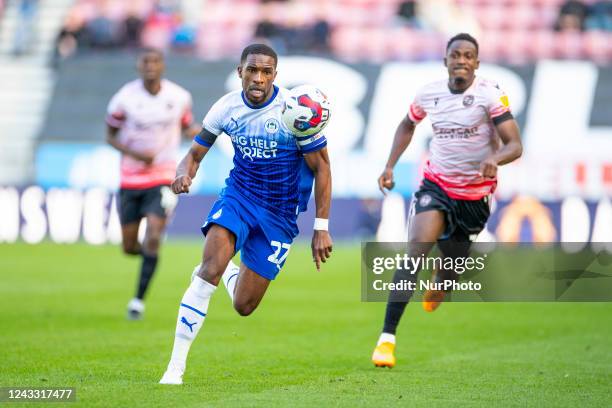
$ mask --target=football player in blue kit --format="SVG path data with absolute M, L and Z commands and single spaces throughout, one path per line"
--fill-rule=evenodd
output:
M 308 177 L 314 178 L 316 213 L 312 243 L 312 256 L 317 268 L 331 256 L 332 240 L 327 230 L 331 195 L 331 177 L 326 138 L 321 134 L 304 137 L 293 135 L 282 122 L 281 117 L 287 90 L 274 85 L 278 58 L 274 50 L 264 44 L 251 44 L 243 50 L 237 71 L 242 83 L 242 91 L 229 92 L 215 103 L 203 120 L 203 130 L 195 138 L 190 150 L 178 166 L 172 189 L 176 194 L 187 193 L 202 160 L 218 136 L 223 132 L 230 136 L 234 148 L 233 167 L 226 181 L 226 186 L 213 206 L 201 229 L 206 238 L 201 264 L 196 267 L 192 281 L 181 301 L 177 319 L 174 344 L 169 365 L 160 382 L 164 384 L 181 384 L 189 349 L 205 319 L 210 299 L 222 279 L 239 315 L 247 316 L 256 309 L 271 282 L 281 270 L 298 231 L 296 222 L 299 211 L 304 209 L 312 187 Z M 238 251 L 242 255 L 239 267 L 232 263 L 231 259 Z

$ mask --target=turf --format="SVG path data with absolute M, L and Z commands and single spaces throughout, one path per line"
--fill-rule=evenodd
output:
M 384 303 L 361 303 L 358 246 L 339 246 L 320 274 L 315 271 L 306 245 L 295 246 L 282 273 L 252 316 L 240 317 L 232 309 L 227 295 L 222 287 L 213 298 L 206 323 L 192 350 L 183 387 L 157 385 L 169 357 L 178 304 L 200 252 L 199 242 L 169 242 L 163 248 L 159 273 L 149 294 L 145 320 L 131 323 L 124 319 L 125 306 L 135 286 L 137 260 L 124 257 L 115 246 L 0 244 L 0 386 L 76 386 L 78 401 L 65 406 L 107 407 L 166 406 L 383 406 L 392 405 L 421 406 L 610 406 L 612 377 L 612 304 L 459 303 L 445 304 L 433 314 L 425 314 L 418 305 L 411 305 L 399 330 L 398 366 L 391 370 L 374 368 L 368 360 L 382 324 Z

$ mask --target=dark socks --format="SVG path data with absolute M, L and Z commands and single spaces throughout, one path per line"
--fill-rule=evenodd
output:
M 406 307 L 414 291 L 406 290 L 397 290 L 395 291 L 390 291 L 386 309 L 385 318 L 383 329 L 383 333 L 395 334 L 398 325 Z M 399 268 L 394 275 L 393 282 L 397 284 L 403 281 L 407 281 L 416 282 L 416 274 L 410 274 L 410 272 Z
M 140 272 L 140 276 L 137 291 L 136 297 L 142 300 L 144 297 L 148 287 L 155 272 L 156 267 L 158 260 L 158 255 L 149 255 L 143 252 L 142 255 L 142 260 Z
M 408 302 L 388 302 L 387 304 L 384 323 L 383 330 L 384 333 L 395 334 L 398 325 Z

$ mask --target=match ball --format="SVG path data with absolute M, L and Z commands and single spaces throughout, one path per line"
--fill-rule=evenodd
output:
M 328 124 L 330 117 L 330 104 L 327 97 L 321 90 L 311 85 L 301 85 L 290 90 L 285 100 L 285 104 L 283 108 L 282 119 L 289 130 L 297 136 L 310 136 L 318 133 Z

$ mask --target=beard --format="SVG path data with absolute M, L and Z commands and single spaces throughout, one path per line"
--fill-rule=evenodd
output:
M 463 77 L 454 77 L 452 80 L 454 85 L 458 87 L 461 87 L 466 85 L 467 83 L 467 79 Z

